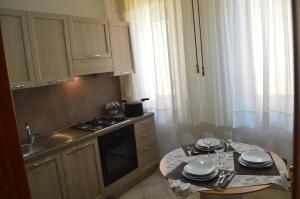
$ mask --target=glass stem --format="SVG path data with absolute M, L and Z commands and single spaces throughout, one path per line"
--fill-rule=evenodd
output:
M 208 146 L 208 156 L 210 159 L 210 146 Z

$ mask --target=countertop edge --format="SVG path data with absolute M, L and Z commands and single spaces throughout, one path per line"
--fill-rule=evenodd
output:
M 66 149 L 80 143 L 85 142 L 89 140 L 95 139 L 100 136 L 104 135 L 111 132 L 115 130 L 135 123 L 139 121 L 153 116 L 155 114 L 152 112 L 148 112 L 143 115 L 144 116 L 132 117 L 125 121 L 112 126 L 86 135 L 78 138 L 70 142 L 59 144 L 61 145 L 54 146 L 50 148 L 47 148 L 41 151 L 32 154 L 25 157 L 23 157 L 23 159 L 26 164 L 36 160 L 44 158 L 47 156 L 53 155 L 53 154 L 61 152 Z

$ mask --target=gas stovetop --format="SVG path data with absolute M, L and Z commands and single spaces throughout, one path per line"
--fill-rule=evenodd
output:
M 106 118 L 94 119 L 90 121 L 83 123 L 81 123 L 72 127 L 72 128 L 80 130 L 93 131 L 97 131 L 111 126 L 116 124 L 127 120 L 124 116 L 121 116 L 117 117 L 112 117 Z

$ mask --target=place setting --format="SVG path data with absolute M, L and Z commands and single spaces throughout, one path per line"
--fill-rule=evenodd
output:
M 216 150 L 224 149 L 223 153 L 224 152 L 232 152 L 236 150 L 231 146 L 232 138 L 232 132 L 229 136 L 228 139 L 222 139 L 214 138 L 211 133 L 206 133 L 205 137 L 201 139 L 197 140 L 198 141 L 194 144 L 190 144 L 182 146 L 182 148 L 186 156 L 192 156 L 199 155 L 208 154 L 209 157 L 211 153 L 216 153 Z
M 234 168 L 238 175 L 263 175 L 267 176 L 274 175 L 279 175 L 279 172 L 275 163 L 270 153 L 265 151 L 245 151 L 247 152 L 243 152 L 239 153 L 237 152 L 233 154 L 234 158 Z
M 166 176 L 168 178 L 176 180 L 179 180 L 184 183 L 189 183 L 196 186 L 199 186 L 220 191 L 224 191 L 224 190 L 234 177 L 236 173 L 232 171 L 219 169 L 214 163 L 213 161 L 207 160 L 202 161 L 198 160 L 193 160 L 195 161 L 189 162 L 191 163 L 183 162 L 175 169 Z

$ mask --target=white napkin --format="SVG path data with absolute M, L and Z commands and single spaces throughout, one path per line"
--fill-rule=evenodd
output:
M 181 191 L 184 191 L 189 189 L 191 185 L 190 183 L 183 183 L 179 180 L 174 180 L 170 185 L 171 188 L 175 188 L 179 187 Z

